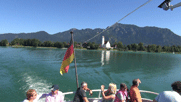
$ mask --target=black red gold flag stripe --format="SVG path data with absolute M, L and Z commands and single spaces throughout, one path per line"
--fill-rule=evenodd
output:
M 63 73 L 68 73 L 69 68 L 69 64 L 73 61 L 74 57 L 74 50 L 73 46 L 72 39 L 71 39 L 69 48 L 67 50 L 64 57 L 60 70 L 60 74 L 63 75 Z

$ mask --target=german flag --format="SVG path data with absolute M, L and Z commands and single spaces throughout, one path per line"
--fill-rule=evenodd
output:
M 70 45 L 67 50 L 62 63 L 60 70 L 60 74 L 63 75 L 63 73 L 68 73 L 69 68 L 69 64 L 73 61 L 74 57 L 74 51 L 73 44 L 73 40 L 71 37 Z

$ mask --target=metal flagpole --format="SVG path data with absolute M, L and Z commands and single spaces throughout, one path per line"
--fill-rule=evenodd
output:
M 76 79 L 77 89 L 79 86 L 78 79 L 77 68 L 76 61 L 75 50 L 74 52 L 74 59 L 75 71 Z M 73 43 L 73 47 L 74 49 L 74 44 L 73 35 L 73 31 L 69 32 L 71 33 L 72 43 Z

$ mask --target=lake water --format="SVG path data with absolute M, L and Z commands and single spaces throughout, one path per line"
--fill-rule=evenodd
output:
M 132 80 L 139 77 L 142 82 L 139 87 L 139 89 L 157 92 L 161 92 L 165 90 L 171 90 L 171 84 L 175 81 L 181 80 L 181 55 L 177 54 L 159 53 L 133 52 L 107 51 L 76 50 L 75 51 L 77 63 L 77 68 L 79 79 L 80 84 L 83 80 L 87 82 L 90 89 L 100 89 L 100 87 L 103 83 L 107 88 L 110 82 L 116 83 L 118 88 L 120 83 L 125 82 L 130 89 L 132 84 Z M 0 102 L 19 102 L 23 101 L 26 97 L 26 91 L 31 88 L 36 90 L 38 94 L 50 92 L 50 87 L 54 84 L 58 84 L 62 92 L 76 91 L 75 71 L 74 67 L 74 63 L 70 63 L 70 68 L 68 74 L 64 74 L 62 77 L 59 73 L 62 61 L 66 50 L 64 49 L 54 49 L 32 48 L 20 48 L 4 47 L 0 47 Z M 155 96 L 144 94 L 142 94 L 143 97 L 147 97 L 153 99 Z M 72 101 L 72 96 L 69 96 L 65 98 Z

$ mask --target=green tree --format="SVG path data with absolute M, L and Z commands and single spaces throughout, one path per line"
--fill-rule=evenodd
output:
M 24 39 L 19 39 L 19 44 L 22 45 L 24 44 Z
M 177 46 L 178 50 L 178 52 L 181 52 L 181 46 Z
M 8 46 L 9 43 L 7 39 L 3 40 L 1 40 L 1 46 Z
M 32 38 L 31 43 L 33 47 L 37 47 L 41 45 L 41 42 L 37 39 L 33 39 Z
M 69 45 L 65 42 L 63 42 L 63 46 L 66 48 L 68 48 Z
M 94 42 L 90 43 L 92 42 L 88 42 L 85 46 L 87 46 L 87 49 L 98 49 L 99 47 L 99 45 Z
M 148 45 L 147 49 L 149 53 L 150 52 L 156 52 L 157 47 L 158 46 L 154 44 L 152 45 Z
M 52 47 L 53 45 L 54 44 L 50 41 L 47 41 L 43 42 L 43 45 L 46 47 Z
M 78 47 L 77 45 L 78 48 L 82 48 L 82 43 L 78 43 Z
M 91 42 L 88 42 L 87 44 L 87 48 L 90 48 L 91 44 Z
M 171 52 L 177 52 L 177 49 L 175 45 L 171 46 Z
M 132 50 L 137 51 L 138 49 L 138 45 L 134 43 L 135 44 L 131 44 Z
M 74 47 L 77 48 L 77 44 L 79 43 L 75 42 L 74 43 Z
M 117 45 L 118 50 L 119 49 L 123 49 L 124 46 L 123 46 L 122 42 L 118 42 Z
M 127 45 L 128 50 L 132 50 L 132 46 L 131 45 Z
M 31 39 L 28 39 L 24 40 L 24 46 L 32 46 L 32 42 Z
M 162 47 L 159 45 L 156 47 L 156 51 L 154 52 L 161 52 L 162 51 Z
M 141 51 L 145 51 L 145 46 L 144 48 L 143 43 L 140 42 L 138 45 L 138 50 Z
M 63 48 L 64 47 L 63 43 L 59 42 L 55 42 L 54 45 L 55 47 L 59 48 Z
M 167 46 L 163 46 L 162 49 L 163 52 L 167 52 L 168 51 L 168 47 Z
M 99 45 L 97 44 L 94 43 L 96 42 L 92 42 L 90 45 L 90 49 L 98 49 Z
M 19 38 L 17 38 L 13 40 L 10 44 L 13 45 L 19 45 Z
M 14 45 L 24 45 L 24 39 L 18 38 L 15 39 L 9 44 Z

